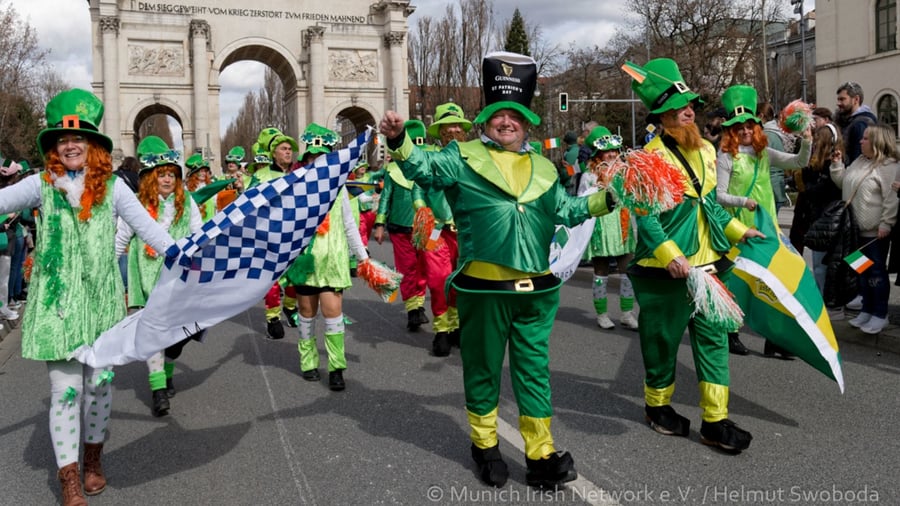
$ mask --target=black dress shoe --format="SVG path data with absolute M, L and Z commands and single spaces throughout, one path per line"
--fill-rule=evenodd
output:
M 285 335 L 283 326 L 279 318 L 277 317 L 267 321 L 267 329 L 266 338 L 273 340 L 278 340 L 283 339 Z
M 577 477 L 577 473 L 574 468 L 574 462 L 569 452 L 560 452 L 558 451 L 545 458 L 534 460 L 526 458 L 527 470 L 526 477 L 526 481 L 529 486 L 540 488 L 554 489 L 567 482 L 574 481 Z
M 752 437 L 750 433 L 738 427 L 735 423 L 728 419 L 724 419 L 717 422 L 709 422 L 703 421 L 701 425 L 701 442 L 706 445 L 717 447 L 730 454 L 737 454 L 749 447 Z
M 152 391 L 152 399 L 151 412 L 154 417 L 161 417 L 167 415 L 170 409 L 170 404 L 165 389 L 161 389 Z
M 424 307 L 420 307 L 419 309 L 418 307 L 419 315 L 419 320 L 420 324 L 426 324 L 430 321 L 427 316 L 426 311 Z
M 344 390 L 346 386 L 342 374 L 342 370 L 337 370 L 329 372 L 329 378 L 328 382 L 330 390 L 335 391 L 340 391 Z
M 435 335 L 432 346 L 433 354 L 438 357 L 445 357 L 450 355 L 451 346 L 450 341 L 450 334 L 447 332 L 437 332 Z
M 479 478 L 486 484 L 498 488 L 503 487 L 507 481 L 509 473 L 507 465 L 503 460 L 499 448 L 499 444 L 493 447 L 485 449 L 481 449 L 473 444 L 471 446 L 471 455 L 477 466 Z
M 304 380 L 309 381 L 320 381 L 320 375 L 318 369 L 310 369 L 312 370 L 302 371 L 301 375 Z
M 418 309 L 414 309 L 408 312 L 408 318 L 407 329 L 410 331 L 414 331 L 418 330 L 422 323 L 420 319 L 420 313 Z
M 285 316 L 288 326 L 292 328 L 296 328 L 298 326 L 297 322 L 298 318 L 298 312 L 297 308 L 291 309 L 285 308 L 287 307 L 282 307 L 282 310 Z
M 175 396 L 177 391 L 176 390 L 174 386 L 173 379 L 174 378 L 167 378 L 166 383 L 166 394 L 168 398 L 171 398 Z
M 740 355 L 748 355 L 749 351 L 740 340 L 738 333 L 728 333 L 729 352 L 733 354 Z
M 689 435 L 690 420 L 680 415 L 668 404 L 663 406 L 655 407 L 645 406 L 645 418 L 647 422 L 656 432 L 666 435 L 672 435 L 685 437 Z

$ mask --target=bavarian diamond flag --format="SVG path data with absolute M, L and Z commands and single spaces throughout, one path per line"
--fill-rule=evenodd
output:
M 371 132 L 370 128 L 349 144 L 347 148 L 318 157 L 311 166 L 299 168 L 284 176 L 249 189 L 206 223 L 201 231 L 177 241 L 166 253 L 166 263 L 144 309 L 129 316 L 103 334 L 90 346 L 84 346 L 74 351 L 72 357 L 95 368 L 146 360 L 156 352 L 204 330 L 258 303 L 307 244 L 326 215 L 369 139 Z
M 790 244 L 787 238 L 775 228 L 775 221 L 760 207 L 755 214 L 757 227 L 767 239 L 755 238 L 737 245 L 729 254 L 735 262 L 735 271 L 726 284 L 745 313 L 744 321 L 751 329 L 792 353 L 837 382 L 842 394 L 844 389 L 841 359 L 836 339 L 824 303 L 813 276 L 803 259 Z

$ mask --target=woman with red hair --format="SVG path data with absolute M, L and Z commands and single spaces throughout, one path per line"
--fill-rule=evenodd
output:
M 96 96 L 86 90 L 72 89 L 55 96 L 46 106 L 47 127 L 38 134 L 37 143 L 44 157 L 46 170 L 0 190 L 0 213 L 41 206 L 41 213 L 37 220 L 37 240 L 28 302 L 23 319 L 21 349 L 24 358 L 46 362 L 51 385 L 49 424 L 64 506 L 87 505 L 83 494 L 96 495 L 105 490 L 106 482 L 100 460 L 111 409 L 111 381 L 113 374 L 109 368 L 96 369 L 68 358 L 79 347 L 92 344 L 102 332 L 116 324 L 125 316 L 124 289 L 115 254 L 116 219 L 122 218 L 156 251 L 165 252 L 174 242 L 167 232 L 152 219 L 126 184 L 112 174 L 112 141 L 98 131 L 104 106 Z M 78 467 L 83 428 L 84 447 L 84 482 L 82 486 Z
M 726 90 L 721 99 L 729 118 L 722 125 L 724 129 L 717 159 L 717 201 L 743 223 L 751 227 L 755 226 L 755 213 L 761 207 L 774 223 L 775 229 L 779 231 L 774 194 L 770 177 L 770 166 L 791 170 L 800 170 L 809 163 L 811 134 L 809 130 L 804 131 L 800 152 L 796 155 L 779 151 L 768 147 L 768 140 L 763 130 L 760 119 L 756 116 L 757 104 L 757 93 L 754 88 L 744 85 L 735 85 Z M 749 352 L 739 339 L 737 332 L 729 333 L 729 348 L 732 353 L 746 356 Z M 765 349 L 766 355 L 778 353 L 787 358 L 786 353 L 767 340 Z

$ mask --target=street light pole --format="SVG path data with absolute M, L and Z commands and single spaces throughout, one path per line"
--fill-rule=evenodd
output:
M 791 2 L 795 7 L 794 12 L 800 15 L 800 20 L 801 54 L 801 78 L 802 98 L 803 102 L 807 102 L 807 81 L 806 62 L 805 25 L 803 9 L 803 0 L 791 0 Z

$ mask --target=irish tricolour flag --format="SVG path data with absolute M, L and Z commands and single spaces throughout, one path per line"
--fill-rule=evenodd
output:
M 543 145 L 545 150 L 546 149 L 551 149 L 560 147 L 560 138 L 556 137 L 558 138 L 551 138 L 545 139 Z
M 863 254 L 861 250 L 857 250 L 844 258 L 844 261 L 850 265 L 857 273 L 862 273 L 873 265 L 873 261 Z

